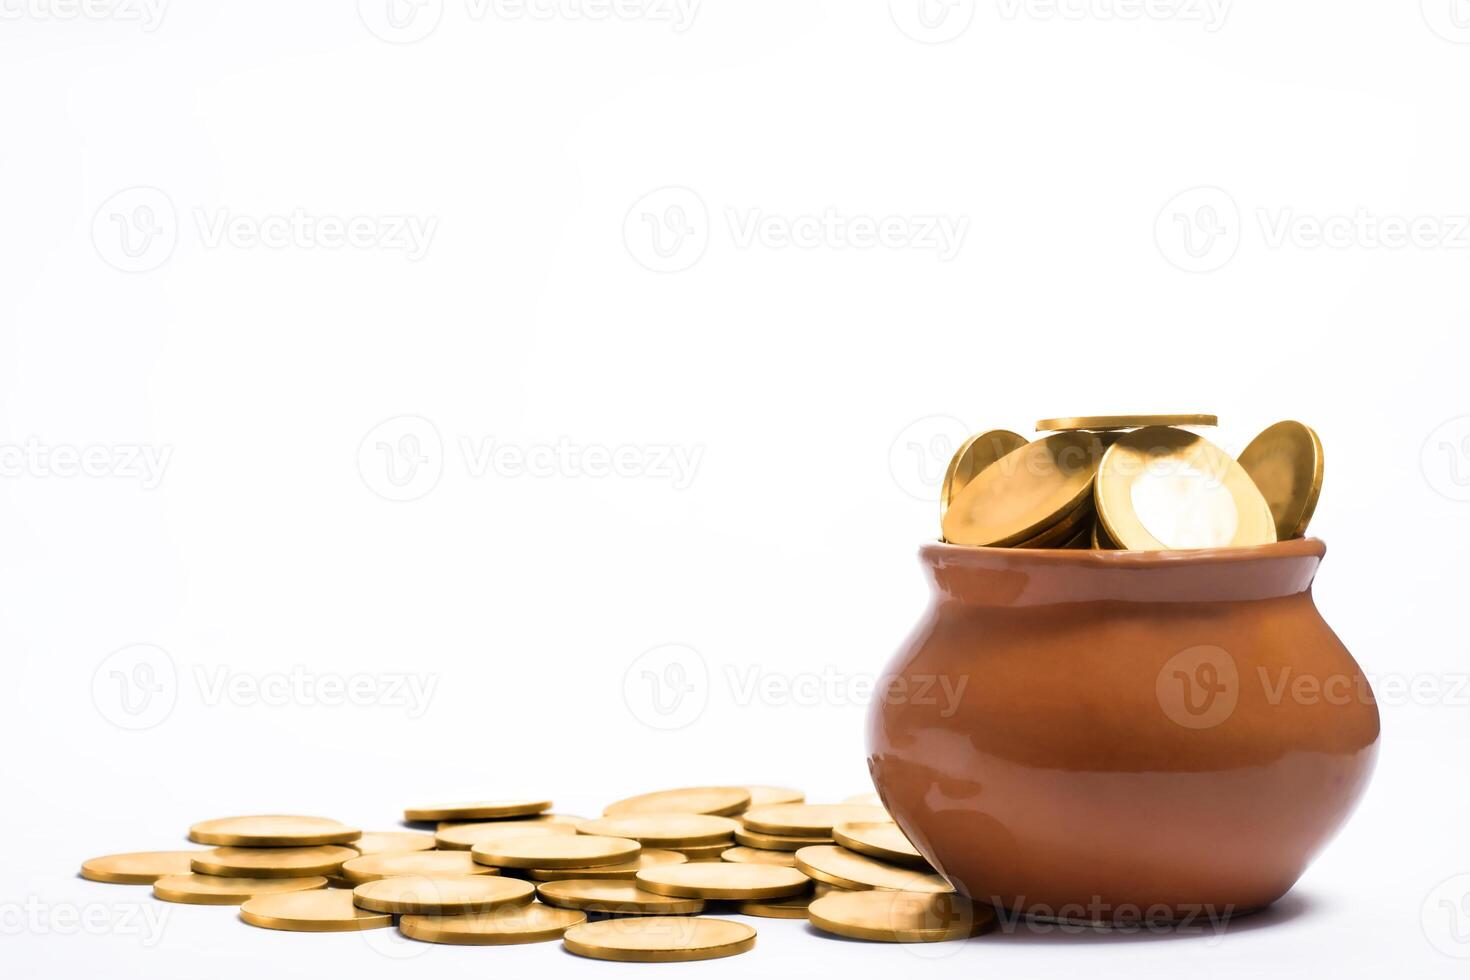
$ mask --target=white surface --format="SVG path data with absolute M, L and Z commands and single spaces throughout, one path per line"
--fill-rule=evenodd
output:
M 864 790 L 863 689 L 919 614 L 926 595 L 913 552 L 937 527 L 933 483 L 957 432 L 1085 411 L 1218 411 L 1230 450 L 1279 417 L 1316 424 L 1330 457 L 1315 530 L 1331 544 L 1316 590 L 1324 613 L 1375 679 L 1413 682 L 1420 693 L 1385 703 L 1381 764 L 1361 810 L 1277 911 L 1235 924 L 1222 937 L 998 936 L 938 950 L 830 942 L 786 921 L 762 921 L 755 954 L 671 972 L 876 975 L 1119 976 L 1463 975 L 1470 949 L 1468 822 L 1464 572 L 1470 471 L 1464 169 L 1470 40 L 1441 2 L 1230 4 L 1223 23 L 1111 15 L 1117 6 L 935 2 L 928 32 L 905 2 L 704 2 L 689 22 L 581 16 L 564 3 L 548 19 L 436 0 L 394 35 L 375 3 L 226 2 L 169 4 L 151 30 L 106 8 L 17 0 L 1 6 L 0 444 L 0 631 L 8 673 L 0 697 L 7 753 L 0 906 L 7 975 L 404 977 L 425 968 L 581 976 L 609 970 L 546 947 L 414 950 L 406 964 L 358 936 L 304 937 L 247 929 L 226 909 L 179 907 L 72 877 L 86 856 L 174 845 L 192 820 L 252 810 L 332 814 L 382 830 L 407 803 L 547 792 L 569 813 L 665 785 L 745 779 L 799 785 L 816 801 Z M 350 246 L 278 217 L 365 218 Z M 561 446 L 570 455 L 484 466 L 483 448 Z M 422 466 L 389 471 L 379 448 L 417 434 Z M 583 455 L 627 446 L 623 475 L 587 476 Z M 276 687 L 294 674 L 316 685 L 362 680 L 357 704 L 333 704 L 331 689 Z M 1416 243 L 1382 248 L 1382 233 L 1415 218 Z M 138 449 L 168 459 L 159 481 L 128 461 Z M 687 691 L 654 704 L 645 670 Z M 65 452 L 95 446 L 90 475 L 74 475 Z M 871 245 L 863 235 L 884 232 L 941 249 Z M 433 687 L 421 702 L 393 687 L 406 677 Z M 781 246 L 781 232 L 816 230 L 810 247 Z

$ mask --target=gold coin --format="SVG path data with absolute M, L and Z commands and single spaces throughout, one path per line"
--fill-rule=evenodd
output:
M 751 793 L 743 787 L 726 786 L 722 787 L 697 787 L 653 792 L 618 801 L 605 807 L 603 817 L 620 817 L 656 813 L 681 813 L 715 815 L 727 815 L 740 812 L 751 804 Z
M 956 544 L 1003 547 L 1037 537 L 1083 503 L 1091 491 L 1092 479 L 1103 452 L 1103 443 L 1096 435 L 1084 432 L 1062 432 L 1025 445 L 986 468 L 956 494 L 942 520 L 945 541 Z
M 967 440 L 952 457 L 941 487 L 941 518 L 948 509 L 955 495 L 977 475 L 992 463 L 1028 443 L 1026 438 L 1007 430 L 993 430 L 974 435 Z
M 723 852 L 731 846 L 730 840 L 715 844 L 674 848 L 672 849 L 684 856 L 689 861 L 720 860 Z
M 496 800 L 432 805 L 405 809 L 404 819 L 411 822 L 482 820 L 518 817 L 533 815 L 550 809 L 553 802 L 545 800 Z
M 747 900 L 785 897 L 810 890 L 810 882 L 807 876 L 797 869 L 762 865 L 719 862 L 693 862 L 682 865 L 669 865 L 639 872 L 635 880 L 639 886 L 647 890 L 673 896 L 728 900 Z
M 1117 546 L 1108 536 L 1099 518 L 1095 518 L 1092 525 L 1090 541 L 1092 548 L 1100 550 L 1116 550 Z
M 856 804 L 793 804 L 750 809 L 742 818 L 746 828 L 760 833 L 791 836 L 830 837 L 834 826 L 840 823 L 889 820 L 887 812 L 880 807 Z
M 821 845 L 800 849 L 795 855 L 797 868 L 811 878 L 845 889 L 884 889 L 928 893 L 947 893 L 953 890 L 951 885 L 938 874 L 889 864 L 839 846 Z
M 804 802 L 805 796 L 803 791 L 781 787 L 756 785 L 743 787 L 751 796 L 749 807 Z
M 440 916 L 406 915 L 400 919 L 398 929 L 405 936 L 419 941 L 461 945 L 503 945 L 542 942 L 561 938 L 566 929 L 586 921 L 585 913 L 539 904 L 530 904 L 516 907 L 507 907 L 486 913 Z
M 471 852 L 464 851 L 425 851 L 368 855 L 345 861 L 341 869 L 341 876 L 353 885 L 399 876 L 498 875 L 498 869 L 474 862 Z
M 1059 548 L 1077 536 L 1077 532 L 1087 533 L 1088 529 L 1095 520 L 1095 509 L 1089 492 L 1087 498 L 1069 514 L 1065 515 L 1053 525 L 1034 537 L 1012 545 L 1018 548 Z
M 810 903 L 817 897 L 814 893 L 767 900 L 751 900 L 739 902 L 735 910 L 741 914 L 761 917 L 795 919 L 806 919 Z
M 721 860 L 733 863 L 758 864 L 785 867 L 796 867 L 793 853 L 789 851 L 762 849 L 739 846 L 725 849 L 720 854 Z
M 666 864 L 681 864 L 689 860 L 685 855 L 673 850 L 643 848 L 635 859 L 622 863 L 587 868 L 527 869 L 525 873 L 529 878 L 540 881 L 556 881 L 570 879 L 617 879 L 632 880 L 640 870 Z
M 195 851 L 162 851 L 126 853 L 92 858 L 82 864 L 80 873 L 83 878 L 99 882 L 123 884 L 151 884 L 162 877 L 174 875 L 187 875 L 191 873 L 191 858 L 202 852 Z
M 1249 444 L 1239 457 L 1239 462 L 1263 495 L 1271 511 L 1279 541 L 1303 536 L 1314 512 L 1323 483 L 1324 461 L 1322 443 L 1313 429 L 1299 422 L 1283 421 L 1268 427 Z
M 859 822 L 842 824 L 834 827 L 833 834 L 836 843 L 853 851 L 881 860 L 910 867 L 929 869 L 929 864 L 894 822 Z
M 259 927 L 279 930 L 305 932 L 345 932 L 387 927 L 392 924 L 391 916 L 362 909 L 355 906 L 352 892 L 343 890 L 315 890 L 300 892 L 263 895 L 248 899 L 241 907 L 240 918 L 247 923 Z
M 1217 447 L 1196 434 L 1180 429 L 1154 427 L 1128 432 L 1107 449 L 1096 478 L 1096 500 L 1099 518 L 1108 536 L 1122 548 L 1132 550 L 1194 549 L 1266 544 L 1276 540 L 1275 525 L 1269 506 L 1242 466 Z
M 696 915 L 704 910 L 705 902 L 697 898 L 677 897 L 644 890 L 634 880 L 572 879 L 545 883 L 538 886 L 538 894 L 542 901 L 558 906 L 611 915 Z
M 961 939 L 980 934 L 994 923 L 994 910 L 988 906 L 976 906 L 957 894 L 930 895 L 890 891 L 861 891 L 857 892 L 831 892 L 813 901 L 807 911 L 811 924 L 827 932 L 850 938 L 891 942 L 928 942 Z
M 740 825 L 737 821 L 722 816 L 679 813 L 655 813 L 620 817 L 607 817 L 586 821 L 578 826 L 579 833 L 633 839 L 646 846 L 669 848 L 682 848 L 719 843 L 728 839 Z
M 862 805 L 881 807 L 884 805 L 876 792 L 858 794 L 845 798 L 841 802 L 845 804 Z
M 833 838 L 829 836 L 809 836 L 775 835 L 756 832 L 741 827 L 734 832 L 735 842 L 750 848 L 793 852 L 807 846 L 833 843 Z
M 1218 416 L 1207 414 L 1166 414 L 1162 415 L 1124 415 L 1081 417 L 1069 417 L 1040 420 L 1035 427 L 1039 431 L 1094 431 L 1132 429 L 1153 426 L 1217 426 Z
M 635 859 L 642 847 L 637 841 L 623 838 L 585 835 L 524 837 L 490 841 L 475 845 L 470 851 L 477 862 L 496 866 L 520 868 L 585 868 L 622 863 Z
M 326 888 L 326 877 L 274 878 L 230 877 L 194 874 L 162 876 L 153 883 L 153 894 L 161 900 L 178 903 L 204 905 L 238 905 L 255 896 L 285 892 L 302 891 Z
M 629 962 L 667 962 L 703 960 L 735 955 L 754 948 L 756 931 L 746 924 L 724 919 L 677 916 L 616 917 L 569 928 L 564 937 L 564 948 L 569 952 L 589 958 Z
M 588 818 L 568 814 L 550 813 L 543 813 L 529 816 L 496 820 L 445 820 L 436 822 L 436 832 L 450 829 L 512 822 L 525 825 L 547 823 L 562 824 L 576 826 Z
M 553 836 L 574 836 L 578 832 L 573 824 L 508 820 L 503 822 L 460 824 L 437 832 L 433 839 L 439 848 L 451 850 L 468 850 L 478 844 L 515 837 Z
M 336 845 L 321 845 L 309 847 L 275 847 L 267 848 L 219 847 L 194 855 L 190 866 L 195 873 L 236 877 L 278 878 L 336 874 L 345 861 L 361 856 L 351 847 Z
M 349 845 L 361 855 L 391 853 L 401 853 L 432 850 L 436 846 L 434 837 L 424 833 L 408 831 L 387 831 L 385 832 L 367 832 Z
M 438 915 L 489 912 L 501 907 L 524 905 L 534 900 L 535 888 L 531 883 L 514 878 L 464 875 L 460 876 L 409 876 L 385 878 L 359 885 L 353 890 L 354 902 L 360 907 L 385 913 Z
M 190 828 L 189 838 L 197 843 L 214 845 L 251 847 L 306 846 L 349 843 L 361 837 L 361 831 L 327 818 L 304 816 L 260 815 L 220 818 L 196 823 Z

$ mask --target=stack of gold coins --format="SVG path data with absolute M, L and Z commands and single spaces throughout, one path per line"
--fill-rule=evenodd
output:
M 1036 424 L 1041 436 L 1033 442 L 1005 429 L 982 432 L 967 440 L 951 459 L 941 490 L 941 534 L 947 543 L 973 546 L 1042 549 L 1176 550 L 1261 545 L 1304 535 L 1321 491 L 1324 453 L 1315 431 L 1300 422 L 1284 421 L 1266 428 L 1236 459 L 1188 427 L 1213 427 L 1218 421 L 1213 415 L 1137 415 L 1045 419 Z

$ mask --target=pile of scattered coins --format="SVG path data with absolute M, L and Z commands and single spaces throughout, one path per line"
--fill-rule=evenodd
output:
M 1294 420 L 1276 423 L 1259 434 L 1236 460 L 1201 436 L 1179 426 L 1215 426 L 1218 420 L 1211 414 L 1059 418 L 1039 421 L 1036 430 L 1052 434 L 1032 442 L 1009 430 L 992 430 L 972 436 L 952 458 L 941 489 L 941 524 L 945 542 L 974 546 L 1058 549 L 1159 550 L 1251 546 L 1303 536 L 1318 500 L 1324 474 L 1321 442 L 1311 428 Z
M 973 906 L 933 871 L 871 793 L 834 804 L 808 804 L 800 791 L 768 786 L 715 786 L 660 791 L 618 801 L 595 820 L 552 813 L 550 800 L 507 800 L 409 808 L 404 821 L 436 829 L 363 832 L 328 818 L 296 816 L 241 816 L 204 821 L 189 828 L 189 839 L 213 849 L 118 854 L 86 861 L 80 873 L 91 881 L 150 885 L 159 900 L 204 905 L 239 905 L 242 922 L 268 929 L 308 932 L 341 932 L 393 927 L 415 941 L 467 945 L 496 945 L 560 940 L 571 953 L 597 959 L 647 962 L 710 959 L 749 951 L 755 944 L 755 928 L 737 919 L 704 917 L 709 913 L 809 920 L 817 929 L 848 938 L 895 942 L 928 942 L 977 936 L 994 922 L 993 909 Z

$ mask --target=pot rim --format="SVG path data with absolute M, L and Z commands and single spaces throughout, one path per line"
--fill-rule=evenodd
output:
M 958 545 L 940 541 L 926 542 L 920 549 L 924 559 L 951 564 L 991 564 L 996 558 L 1005 558 L 1014 563 L 1060 566 L 1089 566 L 1102 568 L 1201 565 L 1300 557 L 1322 558 L 1326 551 L 1325 541 L 1314 536 L 1251 546 L 1196 549 L 1152 550 L 1031 549 Z

